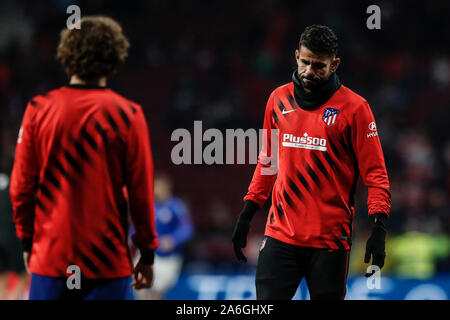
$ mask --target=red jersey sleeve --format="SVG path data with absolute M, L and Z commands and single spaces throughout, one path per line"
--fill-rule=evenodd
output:
M 130 128 L 128 136 L 127 154 L 126 158 L 127 174 L 127 186 L 130 208 L 130 213 L 136 232 L 132 235 L 132 239 L 136 247 L 142 251 L 157 249 L 158 242 L 155 223 L 154 204 L 154 171 L 148 126 L 141 108 L 136 108 L 137 112 Z
M 249 187 L 248 192 L 244 198 L 244 201 L 249 200 L 257 203 L 261 208 L 269 196 L 277 176 L 278 166 L 277 167 L 278 155 L 278 138 L 277 129 L 273 117 L 274 92 L 269 97 L 266 107 L 263 128 L 263 136 L 262 147 L 258 157 L 258 162 Z
M 363 182 L 368 188 L 368 199 L 367 203 L 369 216 L 375 213 L 383 213 L 388 215 L 390 211 L 391 197 L 391 193 L 389 187 L 389 182 L 382 149 L 374 117 L 368 103 L 365 100 L 362 105 L 357 109 L 353 116 L 352 142 L 358 163 L 359 168 Z
M 16 227 L 16 233 L 19 239 L 31 239 L 33 235 L 33 225 L 35 212 L 36 194 L 38 186 L 39 174 L 39 167 L 37 157 L 35 153 L 34 138 L 34 131 L 33 120 L 36 110 L 35 102 L 32 99 L 27 106 L 25 112 L 19 132 L 15 153 L 14 163 L 11 175 L 10 191 L 10 195 L 13 211 L 13 221 Z

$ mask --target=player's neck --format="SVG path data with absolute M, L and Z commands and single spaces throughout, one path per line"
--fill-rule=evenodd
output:
M 107 82 L 107 78 L 106 77 L 102 77 L 98 79 L 91 81 L 88 82 L 88 81 L 83 80 L 76 75 L 72 75 L 70 79 L 70 85 L 93 85 L 102 87 L 106 87 Z
M 336 73 L 333 73 L 327 81 L 326 81 L 320 86 L 314 90 L 307 92 L 303 86 L 298 78 L 298 74 L 296 69 L 294 72 L 292 77 L 294 85 L 294 95 L 296 102 L 301 108 L 311 110 L 309 109 L 314 109 L 322 105 L 340 88 L 341 84 L 339 79 Z

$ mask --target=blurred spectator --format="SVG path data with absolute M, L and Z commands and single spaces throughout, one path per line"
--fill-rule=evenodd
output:
M 24 271 L 19 273 L 13 272 L 6 272 L 4 273 L 0 272 L 0 300 L 24 300 L 28 299 L 29 290 L 30 282 L 29 276 L 27 272 Z
M 415 218 L 410 218 L 405 228 L 405 232 L 402 234 L 390 239 L 388 254 L 390 255 L 390 266 L 393 273 L 399 278 L 420 279 L 427 279 L 432 277 L 436 274 L 438 261 L 442 260 L 448 257 L 450 253 L 450 238 L 446 235 L 439 232 L 438 222 L 434 219 L 427 221 L 421 221 Z

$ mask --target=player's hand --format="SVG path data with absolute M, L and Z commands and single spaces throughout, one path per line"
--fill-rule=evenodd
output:
M 133 281 L 131 285 L 137 290 L 147 288 L 151 288 L 153 282 L 154 272 L 153 268 L 153 264 L 147 264 L 142 261 L 142 259 L 140 259 L 133 271 L 132 278 L 133 276 Z
M 255 213 L 259 209 L 259 205 L 252 201 L 247 200 L 243 209 L 240 214 L 233 233 L 232 238 L 233 246 L 235 254 L 238 260 L 241 261 L 247 262 L 247 259 L 242 250 L 242 248 L 245 248 L 247 243 L 247 237 L 250 230 L 250 223 Z
M 247 262 L 247 259 L 242 250 L 242 248 L 245 248 L 247 243 L 247 237 L 250 230 L 250 220 L 244 218 L 241 213 L 236 224 L 232 237 L 233 246 L 235 254 L 238 260 L 241 261 Z
M 364 262 L 369 263 L 372 257 L 372 265 L 378 266 L 381 269 L 384 265 L 386 255 L 385 248 L 386 229 L 385 228 L 384 223 L 381 219 L 377 219 L 373 227 L 372 232 L 367 242 L 366 247 Z M 374 271 L 371 274 L 366 272 L 366 278 L 371 276 L 376 272 Z
M 23 251 L 23 253 L 24 265 L 27 273 L 31 273 L 29 271 L 28 265 L 31 253 L 28 251 Z

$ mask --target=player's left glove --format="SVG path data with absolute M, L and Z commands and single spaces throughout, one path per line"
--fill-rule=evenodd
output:
M 256 211 L 260 208 L 258 204 L 252 201 L 247 200 L 243 209 L 240 214 L 237 222 L 232 236 L 233 248 L 236 256 L 238 260 L 246 262 L 247 258 L 242 251 L 242 248 L 245 248 L 247 243 L 247 236 L 250 230 L 250 223 Z
M 364 262 L 369 263 L 372 256 L 372 265 L 376 265 L 381 269 L 384 265 L 386 253 L 385 252 L 385 246 L 386 230 L 385 223 L 387 218 L 387 214 L 376 213 L 378 214 L 374 214 L 374 223 L 371 235 L 367 241 Z M 366 273 L 366 277 L 369 277 L 374 274 L 374 272 L 370 273 Z

